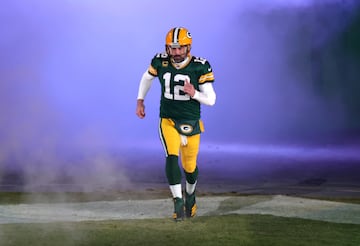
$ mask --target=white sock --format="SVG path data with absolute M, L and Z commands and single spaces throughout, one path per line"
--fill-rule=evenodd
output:
M 173 185 L 170 185 L 170 188 L 173 198 L 179 197 L 177 198 L 182 198 L 182 189 L 181 184 L 177 184 Z
M 186 192 L 190 195 L 194 193 L 196 187 L 197 181 L 193 184 L 191 184 L 186 181 Z

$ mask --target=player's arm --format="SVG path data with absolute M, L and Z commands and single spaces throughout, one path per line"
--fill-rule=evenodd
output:
M 141 78 L 138 90 L 138 93 L 137 100 L 144 100 L 152 84 L 153 80 L 156 77 L 152 75 L 147 70 L 142 76 L 142 78 Z
M 194 86 L 188 81 L 186 80 L 184 84 L 184 92 L 188 94 L 191 98 L 196 100 L 203 104 L 211 106 L 215 104 L 216 98 L 216 94 L 211 83 L 210 82 L 199 85 L 199 90 L 195 90 Z
M 144 100 L 152 84 L 153 80 L 156 77 L 152 75 L 147 70 L 142 76 L 139 86 L 138 91 L 137 101 L 136 114 L 141 119 L 145 117 L 145 109 Z
M 209 83 L 206 83 L 199 85 L 199 91 L 197 90 L 195 90 L 195 92 L 192 98 L 198 101 L 203 104 L 207 105 L 212 106 L 215 104 L 216 100 L 216 94 L 213 87 L 212 83 L 208 82 Z
M 201 63 L 200 67 L 201 65 L 202 74 L 199 79 L 199 90 L 195 90 L 195 88 L 189 83 L 185 83 L 185 87 L 189 87 L 185 89 L 186 93 L 190 95 L 192 99 L 194 99 L 198 101 L 202 104 L 212 106 L 215 104 L 216 100 L 216 94 L 213 87 L 214 77 L 211 66 L 207 60 L 199 57 L 198 57 L 194 59 L 194 61 L 195 62 Z

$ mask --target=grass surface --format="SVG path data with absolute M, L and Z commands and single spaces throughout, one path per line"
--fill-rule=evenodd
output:
M 54 223 L 20 224 L 0 224 L 0 246 L 40 246 L 44 245 L 61 246 L 83 245 L 89 246 L 94 245 L 98 246 L 107 245 L 189 245 L 222 245 L 266 246 L 277 245 L 293 246 L 302 245 L 327 245 L 339 245 L 356 246 L 360 245 L 360 224 L 343 224 L 295 218 L 278 217 L 269 215 L 232 215 L 220 216 L 215 214 L 211 216 L 203 216 L 177 223 L 169 219 L 124 220 Z M 123 199 L 148 199 L 169 197 L 167 193 L 162 191 L 148 191 L 144 193 L 125 192 L 121 193 L 38 193 L 4 192 L 0 193 L 0 204 L 12 204 L 46 202 L 50 203 L 57 202 L 81 202 Z M 234 195 L 233 199 L 226 200 L 219 206 L 224 206 L 220 211 L 230 211 L 237 209 L 239 196 Z M 258 202 L 260 198 L 267 200 L 268 196 L 260 197 L 250 196 L 245 201 L 250 204 L 239 204 L 243 205 L 251 205 L 254 201 Z M 360 203 L 358 199 L 326 199 L 354 203 Z
M 337 245 L 360 246 L 360 225 L 342 224 L 290 218 L 286 218 L 264 215 L 228 215 L 226 216 L 211 216 L 197 217 L 191 220 L 176 223 L 169 219 L 130 220 L 120 221 L 87 222 L 67 223 L 23 224 L 14 224 L 0 225 L 0 245 L 4 246 L 17 245 L 37 246 L 46 245 L 85 245 L 89 246 L 114 245 L 203 245 L 238 245 L 259 246 L 284 245 L 288 246 L 303 245 Z

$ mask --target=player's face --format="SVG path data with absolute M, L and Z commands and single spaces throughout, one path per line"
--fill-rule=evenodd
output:
M 184 61 L 187 55 L 188 47 L 186 46 L 181 46 L 179 47 L 168 47 L 168 51 L 171 58 L 177 63 Z

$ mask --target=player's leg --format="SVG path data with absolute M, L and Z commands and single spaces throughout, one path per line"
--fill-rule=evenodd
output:
M 196 203 L 195 192 L 197 183 L 198 173 L 197 158 L 199 150 L 200 138 L 200 134 L 197 134 L 187 138 L 188 142 L 186 146 L 181 146 L 181 159 L 183 168 L 185 173 L 186 181 L 185 204 L 186 216 L 191 217 L 195 216 L 197 208 Z
M 182 195 L 181 178 L 181 171 L 179 167 L 178 159 L 180 144 L 180 135 L 174 127 L 174 122 L 169 119 L 164 119 L 160 119 L 159 132 L 161 141 L 163 145 L 166 156 L 166 163 L 165 167 L 166 175 L 169 185 L 172 196 L 174 200 L 174 212 L 173 216 L 175 220 L 179 220 L 183 219 L 184 215 L 184 204 Z

